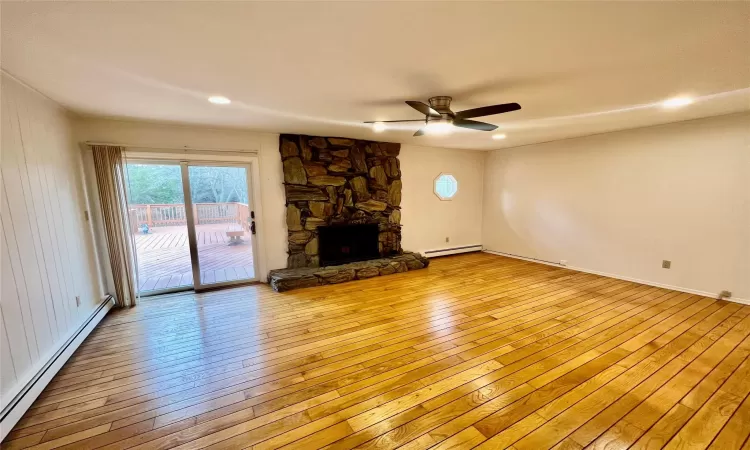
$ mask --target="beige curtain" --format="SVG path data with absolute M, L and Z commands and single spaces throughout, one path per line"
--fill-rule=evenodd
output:
M 115 286 L 115 295 L 118 306 L 123 307 L 135 306 L 137 297 L 135 287 L 136 282 L 133 243 L 128 218 L 126 195 L 126 177 L 122 147 L 96 145 L 92 146 L 99 196 L 107 239 L 109 258 Z

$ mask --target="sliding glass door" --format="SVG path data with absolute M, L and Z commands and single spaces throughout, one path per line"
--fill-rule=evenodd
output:
M 187 170 L 193 220 L 192 237 L 195 241 L 195 264 L 193 272 L 196 285 L 202 287 L 248 281 L 256 279 L 253 261 L 253 244 L 254 222 L 249 200 L 248 167 L 240 166 L 197 165 L 189 164 Z
M 196 290 L 257 280 L 253 255 L 255 226 L 250 189 L 250 171 L 247 165 L 207 164 L 187 162 L 164 162 L 140 161 L 127 164 L 128 180 L 128 206 L 137 259 L 138 290 L 142 296 L 190 289 Z
M 127 163 L 129 220 L 136 251 L 137 275 L 137 289 L 141 295 L 184 289 L 193 288 L 192 262 L 189 245 L 181 166 L 177 163 Z

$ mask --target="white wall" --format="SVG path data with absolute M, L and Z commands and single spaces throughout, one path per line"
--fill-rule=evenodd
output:
M 54 103 L 3 74 L 2 79 L 2 150 L 0 154 L 0 165 L 2 174 L 0 211 L 2 240 L 0 244 L 1 299 L 0 304 L 0 404 L 4 407 L 90 315 L 102 300 L 102 288 L 99 281 L 90 225 L 85 220 L 86 200 L 82 182 L 80 154 L 73 142 L 71 122 L 67 112 Z M 76 305 L 76 295 L 81 297 L 81 306 Z
M 748 213 L 749 172 L 748 133 L 750 114 L 719 117 L 488 152 L 402 145 L 400 157 L 403 185 L 402 203 L 403 247 L 408 250 L 423 251 L 482 244 L 487 249 L 555 262 L 565 259 L 571 267 L 708 293 L 731 290 L 736 298 L 750 298 L 748 255 L 750 248 Z M 76 141 L 101 141 L 148 147 L 181 147 L 259 151 L 263 219 L 258 228 L 263 235 L 266 270 L 286 266 L 286 234 L 281 164 L 278 152 L 278 135 L 236 130 L 84 118 L 77 120 Z M 441 172 L 453 173 L 460 185 L 453 201 L 440 201 L 433 193 L 433 179 Z M 672 260 L 672 269 L 661 269 L 662 259 Z
M 486 152 L 481 151 L 448 149 L 407 145 L 402 145 L 399 157 L 401 167 L 403 187 L 402 194 L 402 247 L 407 250 L 420 252 L 482 244 L 482 216 L 483 166 Z M 434 193 L 433 187 L 434 179 L 441 173 L 451 173 L 458 181 L 458 191 L 453 199 L 446 201 L 440 200 Z M 450 241 L 446 243 L 446 236 Z
M 403 145 L 400 154 L 403 186 L 402 201 L 403 247 L 408 250 L 421 251 L 481 244 L 482 190 L 482 168 L 485 152 Z M 258 229 L 262 235 L 265 266 L 261 273 L 265 276 L 268 270 L 286 267 L 287 251 L 287 233 L 285 221 L 283 174 L 278 147 L 279 134 L 261 133 L 235 129 L 219 129 L 195 126 L 158 124 L 147 122 L 125 121 L 94 118 L 79 118 L 76 122 L 76 141 L 102 142 L 156 148 L 169 148 L 216 149 L 242 151 L 257 151 L 260 158 L 260 186 L 263 217 Z M 457 179 L 460 187 L 456 196 L 452 201 L 441 201 L 433 193 L 433 179 L 442 172 L 451 172 Z M 449 243 L 444 242 L 446 237 L 451 238 Z
M 716 295 L 722 290 L 731 290 L 736 299 L 750 300 L 750 114 L 737 114 L 494 151 L 489 154 L 485 170 L 483 242 L 486 249 L 555 262 L 565 259 L 570 267 Z M 671 269 L 661 269 L 664 259 L 673 261 Z
M 75 126 L 76 141 L 80 143 L 87 142 L 99 142 L 121 144 L 130 147 L 136 146 L 157 150 L 162 149 L 185 148 L 209 150 L 225 150 L 235 152 L 257 152 L 259 161 L 261 207 L 256 206 L 257 218 L 256 223 L 261 239 L 259 275 L 266 277 L 268 270 L 286 267 L 287 234 L 285 220 L 285 199 L 283 185 L 283 175 L 279 150 L 279 134 L 261 133 L 235 129 L 220 129 L 195 126 L 169 125 L 146 122 L 114 120 L 84 117 L 76 119 Z M 222 155 L 218 151 L 213 155 Z M 232 158 L 225 155 L 220 158 Z

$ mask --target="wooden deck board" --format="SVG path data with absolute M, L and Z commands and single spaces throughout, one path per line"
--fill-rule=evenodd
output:
M 128 310 L 113 311 L 75 352 L 8 437 L 3 448 L 210 448 L 215 449 L 326 448 L 512 448 L 516 449 L 645 448 L 743 448 L 750 434 L 750 306 L 743 305 L 481 253 L 434 259 L 426 270 L 278 294 L 263 285 L 199 294 L 178 294 L 156 297 Z M 208 270 L 205 275 L 223 273 L 227 279 L 241 275 L 245 265 Z
M 186 227 L 154 227 L 149 234 L 135 234 L 139 280 L 139 288 L 141 292 L 193 285 L 192 271 L 189 252 L 189 245 Z M 254 277 L 254 273 L 251 246 L 251 235 L 247 231 L 242 238 L 245 244 L 230 246 L 226 234 L 226 224 L 216 224 L 212 225 L 198 225 L 196 230 L 201 271 L 204 283 L 236 280 Z

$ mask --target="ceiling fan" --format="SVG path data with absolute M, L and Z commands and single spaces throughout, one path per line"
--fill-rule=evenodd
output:
M 517 103 L 509 103 L 470 109 L 453 113 L 449 107 L 453 97 L 447 96 L 436 96 L 428 99 L 429 105 L 419 101 L 405 101 L 408 105 L 425 115 L 425 119 L 420 120 L 368 121 L 364 123 L 376 124 L 410 122 L 425 122 L 426 125 L 416 132 L 413 136 L 420 136 L 428 132 L 437 134 L 448 132 L 453 126 L 482 131 L 493 131 L 498 127 L 492 124 L 468 119 L 479 117 L 494 115 L 518 110 L 522 107 Z

